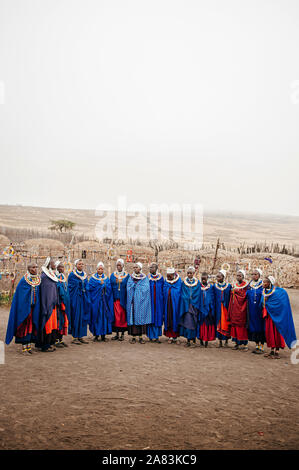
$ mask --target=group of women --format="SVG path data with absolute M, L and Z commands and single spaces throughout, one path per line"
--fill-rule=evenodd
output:
M 235 343 L 234 350 L 248 350 L 248 341 L 255 342 L 254 354 L 264 354 L 264 342 L 270 349 L 266 356 L 270 358 L 279 358 L 279 349 L 283 349 L 286 343 L 289 349 L 296 343 L 296 334 L 288 294 L 283 288 L 276 287 L 273 276 L 263 277 L 262 270 L 256 269 L 252 274 L 252 279 L 247 282 L 245 270 L 239 270 L 236 275 L 236 282 L 232 285 L 226 281 L 226 270 L 219 270 L 215 283 L 209 282 L 209 274 L 201 273 L 201 279 L 195 276 L 195 268 L 191 265 L 187 270 L 187 276 L 182 280 L 174 268 L 168 268 L 165 279 L 159 272 L 157 263 L 151 263 L 148 276 L 142 272 L 142 263 L 135 263 L 132 275 L 125 271 L 123 259 L 117 260 L 115 270 L 109 278 L 104 271 L 104 264 L 99 262 L 95 273 L 88 279 L 82 259 L 75 261 L 73 270 L 66 279 L 63 262 L 47 258 L 39 276 L 37 264 L 28 265 L 28 271 L 18 284 L 11 307 L 6 336 L 6 344 L 10 343 L 15 336 L 16 343 L 22 343 L 23 354 L 32 354 L 31 343 L 44 352 L 50 352 L 68 346 L 63 337 L 68 334 L 73 335 L 72 343 L 80 345 L 89 342 L 85 339 L 88 326 L 94 342 L 107 341 L 106 336 L 114 332 L 113 340 L 123 341 L 125 332 L 130 335 L 130 342 L 144 344 L 146 335 L 149 341 L 159 343 L 162 334 L 167 337 L 169 343 L 179 343 L 181 337 L 186 338 L 185 347 L 194 347 L 197 339 L 204 348 L 217 338 L 219 347 L 227 347 L 229 338 Z

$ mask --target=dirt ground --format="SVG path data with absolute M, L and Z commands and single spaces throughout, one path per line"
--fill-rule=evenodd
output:
M 71 345 L 68 337 L 69 348 L 60 349 L 53 353 L 36 352 L 31 356 L 21 356 L 20 346 L 13 343 L 5 349 L 5 364 L 0 366 L 1 401 L 0 406 L 0 449 L 230 449 L 296 449 L 299 445 L 298 423 L 299 419 L 299 399 L 298 395 L 299 365 L 291 365 L 289 349 L 283 350 L 281 360 L 272 360 L 251 353 L 252 343 L 248 352 L 218 349 L 213 342 L 208 349 L 200 348 L 188 349 L 182 345 L 169 345 L 164 339 L 162 344 L 130 344 L 126 335 L 126 342 L 92 343 L 84 345 Z M 289 290 L 297 332 L 299 332 L 299 291 Z M 0 339 L 4 339 L 9 310 L 1 308 L 0 313 Z

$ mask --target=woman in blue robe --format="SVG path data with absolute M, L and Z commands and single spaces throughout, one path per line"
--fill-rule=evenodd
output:
M 70 320 L 71 318 L 69 333 L 74 337 L 72 343 L 77 344 L 84 344 L 89 343 L 83 337 L 87 335 L 87 328 L 90 318 L 90 305 L 88 291 L 88 282 L 87 275 L 83 270 L 84 265 L 83 261 L 80 259 L 74 262 L 74 270 L 69 275 L 68 280 L 68 284 L 70 299 Z
M 260 303 L 263 310 L 263 317 L 265 320 L 265 334 L 267 345 L 271 349 L 271 353 L 264 355 L 267 357 L 276 359 L 280 359 L 279 348 L 283 349 L 286 343 L 290 349 L 295 346 L 297 341 L 291 307 L 288 294 L 285 289 L 275 286 L 275 280 L 273 276 L 268 276 L 263 281 L 263 285 L 264 287 Z
M 146 334 L 146 326 L 152 322 L 151 304 L 150 285 L 148 277 L 143 273 L 141 272 L 142 268 L 142 264 L 138 262 L 134 266 L 134 273 L 129 277 L 127 285 L 127 312 L 128 334 L 132 336 L 131 343 L 136 343 L 136 336 L 139 336 L 139 343 L 144 344 L 145 342 L 141 335 Z
M 63 336 L 66 336 L 68 333 L 68 329 L 70 322 L 70 300 L 67 279 L 64 273 L 64 264 L 60 261 L 56 261 L 56 275 L 58 279 L 57 290 L 58 288 L 58 304 L 57 308 L 58 330 L 58 335 L 57 340 L 55 346 L 59 348 L 68 347 L 68 346 L 63 340 Z
M 217 347 L 222 347 L 224 342 L 224 346 L 228 348 L 228 341 L 230 337 L 230 323 L 228 319 L 228 309 L 230 300 L 231 284 L 225 281 L 226 275 L 226 270 L 222 269 L 217 273 L 216 277 L 216 281 L 213 287 L 214 292 L 215 304 L 215 309 L 216 335 L 219 341 L 219 346 Z
M 99 341 L 99 335 L 102 341 L 107 342 L 106 335 L 112 333 L 112 324 L 114 316 L 113 311 L 113 295 L 110 280 L 104 273 L 104 264 L 100 261 L 97 266 L 97 272 L 91 276 L 88 284 L 89 296 L 91 308 L 91 316 L 89 328 L 94 337 L 94 342 Z
M 179 337 L 180 305 L 182 284 L 182 280 L 176 272 L 174 268 L 167 268 L 167 276 L 165 280 L 163 289 L 164 305 L 164 334 L 168 339 L 168 343 L 175 343 L 179 344 L 179 340 L 176 339 Z
M 58 306 L 59 302 L 58 295 L 58 279 L 55 273 L 56 266 L 54 260 L 48 257 L 42 267 L 40 290 L 40 322 L 38 336 L 38 340 L 35 346 L 41 348 L 41 352 L 52 352 L 56 351 L 55 343 L 56 343 L 58 335 Z
M 152 320 L 151 324 L 147 326 L 147 335 L 150 342 L 162 343 L 161 342 L 158 337 L 162 335 L 163 313 L 163 293 L 164 279 L 162 275 L 158 272 L 158 264 L 154 262 L 155 263 L 151 263 L 150 268 L 149 278 L 151 298 L 151 304 Z
M 124 341 L 124 332 L 128 330 L 127 321 L 126 305 L 127 303 L 127 283 L 129 278 L 129 274 L 124 270 L 124 262 L 121 258 L 116 261 L 116 271 L 110 275 L 110 281 L 113 293 L 114 311 L 114 318 L 112 326 L 112 331 L 116 333 L 111 339 L 114 340 Z
M 262 354 L 264 351 L 265 334 L 264 327 L 264 321 L 262 315 L 262 310 L 260 302 L 263 290 L 262 271 L 259 269 L 255 269 L 252 275 L 252 279 L 249 284 L 247 293 L 249 321 L 248 334 L 248 340 L 256 342 L 256 348 L 251 352 L 258 354 Z
M 208 342 L 215 340 L 216 336 L 215 329 L 215 304 L 214 289 L 212 285 L 208 281 L 208 274 L 203 272 L 201 276 L 200 291 L 200 300 L 199 304 L 200 314 L 200 319 L 198 325 L 197 332 L 197 336 L 200 341 L 201 345 L 208 347 Z
M 40 277 L 37 273 L 38 268 L 37 264 L 33 263 L 28 265 L 27 272 L 18 283 L 13 298 L 8 321 L 5 343 L 10 344 L 14 336 L 15 338 L 15 343 L 22 344 L 22 353 L 25 355 L 32 354 L 31 347 L 31 343 L 35 342 L 39 325 L 40 301 Z
M 187 277 L 183 280 L 181 293 L 180 312 L 180 324 L 179 330 L 180 336 L 186 337 L 187 341 L 186 346 L 195 346 L 196 340 L 198 320 L 200 300 L 200 284 L 198 279 L 194 277 L 195 269 L 193 266 L 190 266 L 187 271 Z

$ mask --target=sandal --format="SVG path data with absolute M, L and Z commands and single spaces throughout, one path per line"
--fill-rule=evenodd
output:
M 134 336 L 132 339 L 131 338 L 129 342 L 132 344 L 136 343 L 136 339 Z
M 73 339 L 71 343 L 74 344 L 79 344 L 80 346 L 81 343 L 77 338 L 75 339 Z
M 143 338 L 139 338 L 139 343 L 141 344 L 145 344 L 145 340 Z
M 50 347 L 46 349 L 43 349 L 40 351 L 45 352 L 52 352 L 56 351 L 56 348 L 55 348 L 51 346 Z
M 120 341 L 124 341 L 124 335 L 122 335 L 117 339 Z
M 170 338 L 169 340 L 168 338 L 168 344 L 172 344 L 173 342 L 174 341 Z
M 88 344 L 88 340 L 87 342 L 86 340 L 82 338 L 78 338 L 78 341 L 82 344 Z
M 111 340 L 120 340 L 119 336 L 117 335 L 116 335 L 112 337 Z
M 264 357 L 269 358 L 274 358 L 274 353 L 272 352 L 268 353 L 267 352 L 264 356 Z

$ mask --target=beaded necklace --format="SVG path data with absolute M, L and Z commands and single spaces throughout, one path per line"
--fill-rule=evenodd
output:
M 126 278 L 128 274 L 126 271 L 120 271 L 122 272 L 116 271 L 115 270 L 114 275 L 116 279 L 116 281 L 118 285 L 118 291 L 120 291 L 120 287 L 122 280 Z
M 159 273 L 155 274 L 155 275 L 151 273 L 148 276 L 150 281 L 157 281 L 161 279 L 162 277 L 163 276 Z
M 264 288 L 262 293 L 263 297 L 263 306 L 265 309 L 266 298 L 267 298 L 272 295 L 275 291 L 275 286 L 272 286 L 272 287 L 268 293 L 265 291 L 268 290 Z
M 59 273 L 58 271 L 57 276 L 59 280 L 60 281 L 66 283 L 67 281 L 66 277 L 64 273 Z
M 252 280 L 249 284 L 250 288 L 255 289 L 257 289 L 261 287 L 263 282 L 264 281 L 260 280 L 256 281 L 256 282 Z
M 216 281 L 215 286 L 218 290 L 223 291 L 228 287 L 228 283 L 224 282 L 225 283 L 217 283 Z
M 36 292 L 35 288 L 40 285 L 41 281 L 41 279 L 39 275 L 33 275 L 28 272 L 24 275 L 25 282 L 26 281 L 31 287 L 31 293 L 30 297 L 31 297 L 30 303 L 31 305 L 35 305 L 36 299 Z
M 208 283 L 207 286 L 205 286 L 201 283 L 200 282 L 201 286 L 201 290 L 206 291 L 204 290 L 208 290 L 211 286 L 212 285 Z
M 191 282 L 188 282 L 189 278 L 187 276 L 183 281 L 185 285 L 189 287 L 193 287 L 197 285 L 199 281 L 197 278 L 193 277 L 190 281 Z
M 107 278 L 108 277 L 104 274 L 101 275 L 101 277 L 98 277 L 100 276 L 96 273 L 94 273 L 91 277 L 96 280 L 102 283 L 102 285 Z
M 271 291 L 267 293 L 266 290 L 268 290 L 264 288 L 263 291 L 263 296 L 266 298 L 272 295 L 275 291 L 275 286 L 271 286 L 273 287 L 269 290 Z
M 24 277 L 26 282 L 33 287 L 40 285 L 41 281 L 41 279 L 39 275 L 33 275 L 28 272 L 24 274 Z
M 72 272 L 74 273 L 76 277 L 80 279 L 82 281 L 86 279 L 87 278 L 87 274 L 83 271 L 80 272 L 83 272 L 83 276 L 80 275 L 78 270 L 78 273 L 76 269 L 75 268 Z
M 245 283 L 243 286 L 242 284 L 238 285 L 237 283 L 234 284 L 233 289 L 233 290 L 238 289 L 243 289 L 248 286 L 248 282 L 246 281 L 242 281 L 242 283 L 245 282 Z
M 176 277 L 176 278 L 172 280 L 170 280 L 166 279 L 166 282 L 170 284 L 173 284 L 178 281 L 179 277 L 178 273 Z
M 134 271 L 131 275 L 133 279 L 139 279 L 137 280 L 143 279 L 147 276 L 143 273 L 136 274 Z

